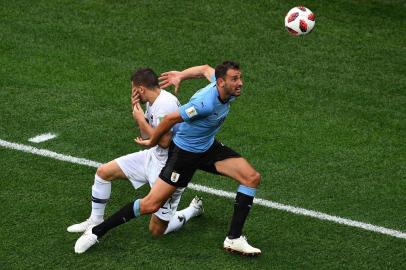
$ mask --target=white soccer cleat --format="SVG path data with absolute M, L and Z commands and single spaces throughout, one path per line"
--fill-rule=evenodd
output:
M 242 255 L 247 256 L 257 256 L 261 254 L 261 250 L 257 248 L 253 247 L 250 244 L 249 245 L 245 236 L 240 236 L 239 238 L 233 239 L 229 239 L 227 236 L 226 238 L 223 245 L 225 250 L 231 252 L 236 252 Z
M 92 228 L 95 226 L 92 226 L 76 241 L 74 249 L 76 254 L 77 253 L 80 254 L 85 252 L 87 250 L 92 246 L 98 242 L 97 237 L 98 236 L 92 233 Z
M 203 202 L 201 197 L 195 196 L 195 198 L 191 201 L 190 206 L 196 209 L 194 216 L 199 216 L 204 213 Z
M 98 225 L 103 222 L 103 220 L 96 222 L 90 218 L 84 221 L 84 222 L 72 225 L 67 228 L 67 231 L 73 233 L 82 233 L 84 232 L 91 227 L 97 226 Z

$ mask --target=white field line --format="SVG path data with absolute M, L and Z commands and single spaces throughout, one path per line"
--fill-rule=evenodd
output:
M 365 230 L 387 235 L 398 238 L 406 239 L 406 233 L 399 231 L 353 220 L 339 217 L 315 211 L 274 202 L 259 198 L 255 198 L 254 203 L 270 208 L 276 209 L 300 215 L 307 216 L 353 227 L 360 228 Z M 5 148 L 12 149 L 24 152 L 68 162 L 98 168 L 102 163 L 81 158 L 61 154 L 47 150 L 21 144 L 14 143 L 6 141 L 0 139 L 0 146 Z M 196 184 L 190 183 L 188 187 L 194 190 L 211 194 L 222 197 L 231 198 L 235 198 L 235 193 L 216 189 Z
M 98 167 L 103 164 L 101 163 L 81 158 L 73 157 L 74 156 L 65 155 L 50 151 L 49 150 L 41 149 L 26 145 L 14 143 L 5 141 L 0 139 L 0 146 L 7 148 L 16 150 L 41 156 L 47 157 L 59 160 L 77 164 L 84 165 L 92 167 Z
M 57 135 L 53 133 L 45 133 L 47 134 L 42 134 L 31 138 L 27 140 L 34 143 L 40 143 L 48 140 L 53 139 L 57 137 Z

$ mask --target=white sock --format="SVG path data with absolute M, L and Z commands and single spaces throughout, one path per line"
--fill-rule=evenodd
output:
M 90 218 L 94 221 L 102 221 L 104 216 L 105 209 L 107 202 L 110 197 L 111 191 L 111 182 L 104 180 L 101 178 L 96 174 L 95 176 L 94 183 L 92 187 L 92 209 Z
M 196 208 L 192 206 L 190 206 L 182 210 L 176 212 L 174 216 L 173 215 L 169 222 L 166 230 L 164 234 L 165 234 L 179 230 L 181 227 L 185 225 L 187 221 L 188 221 L 192 218 L 197 215 L 198 212 Z

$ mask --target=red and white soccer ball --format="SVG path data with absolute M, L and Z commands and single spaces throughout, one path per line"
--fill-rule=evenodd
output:
M 285 26 L 288 31 L 293 35 L 297 36 L 301 35 L 305 35 L 311 32 L 313 29 L 315 25 L 315 16 L 313 12 L 309 9 L 305 7 L 301 6 L 297 7 L 295 7 L 290 10 L 287 14 L 285 18 Z

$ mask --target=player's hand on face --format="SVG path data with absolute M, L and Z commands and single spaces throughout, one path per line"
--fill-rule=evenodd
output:
M 175 95 L 177 94 L 180 86 L 181 80 L 181 72 L 177 71 L 171 71 L 162 73 L 159 79 L 160 83 L 159 83 L 161 88 L 165 88 L 171 85 L 173 85 L 175 88 L 175 92 L 174 90 Z
M 142 121 L 144 118 L 144 112 L 139 102 L 135 102 L 137 103 L 134 103 L 133 108 L 133 115 L 134 119 L 138 122 L 138 121 Z
M 131 99 L 132 107 L 133 108 L 136 106 L 134 105 L 140 102 L 140 98 L 139 93 L 136 88 L 133 88 L 132 91 Z
M 148 139 L 145 139 L 145 140 L 140 137 L 138 137 L 133 140 L 139 145 L 146 147 L 151 147 L 151 143 L 149 142 L 152 142 Z

